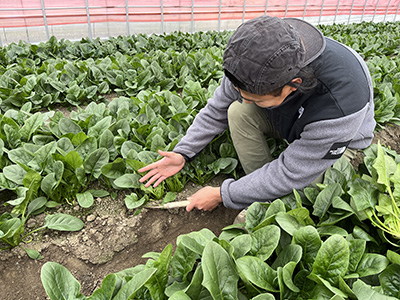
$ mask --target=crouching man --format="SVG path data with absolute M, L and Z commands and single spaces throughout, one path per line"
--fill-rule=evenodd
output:
M 300 19 L 263 16 L 248 21 L 241 25 L 229 40 L 223 58 L 224 76 L 214 95 L 196 117 L 185 135 L 172 152 L 160 152 L 162 159 L 139 170 L 146 173 L 139 181 L 156 186 L 165 179 L 179 172 L 187 162 L 194 158 L 214 137 L 229 128 L 236 151 L 246 175 L 237 180 L 227 178 L 219 188 L 206 186 L 191 196 L 187 211 L 194 209 L 213 210 L 221 201 L 226 208 L 242 209 L 257 201 L 271 201 L 298 189 L 304 188 L 319 177 L 342 155 L 350 155 L 356 149 L 366 148 L 371 143 L 375 126 L 372 81 L 365 62 L 355 51 L 340 43 L 324 36 L 317 28 Z M 286 139 L 290 144 L 277 159 L 272 159 L 265 136 Z

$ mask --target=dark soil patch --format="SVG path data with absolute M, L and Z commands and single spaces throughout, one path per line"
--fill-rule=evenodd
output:
M 194 211 L 187 213 L 184 208 L 166 209 L 143 209 L 141 213 L 137 215 L 126 209 L 123 199 L 125 195 L 121 194 L 114 200 L 109 197 L 96 200 L 95 205 L 89 209 L 83 210 L 78 206 L 59 208 L 60 212 L 72 214 L 78 216 L 85 221 L 85 228 L 78 232 L 68 232 L 46 231 L 36 235 L 31 243 L 20 245 L 23 247 L 38 250 L 44 258 L 39 261 L 34 261 L 27 256 L 24 250 L 17 248 L 0 252 L 0 283 L 1 299 L 10 300 L 48 299 L 42 286 L 40 278 L 40 271 L 43 264 L 48 261 L 58 262 L 68 268 L 82 286 L 82 293 L 88 296 L 101 285 L 102 281 L 107 274 L 116 272 L 147 262 L 142 256 L 150 251 L 161 252 L 170 242 L 174 247 L 176 239 L 179 235 L 207 228 L 219 236 L 222 228 L 232 223 L 238 212 L 221 206 L 211 212 Z M 184 200 L 202 187 L 189 183 L 179 195 L 177 200 Z M 43 224 L 45 215 L 41 214 L 30 219 L 27 225 L 30 230 Z M 221 184 L 223 177 L 217 177 L 209 185 L 217 186 Z
M 171 242 L 174 246 L 177 236 L 204 228 L 208 228 L 216 234 L 220 234 L 222 228 L 232 223 L 238 211 L 227 209 L 221 206 L 211 212 L 194 211 L 187 213 L 183 208 L 167 210 L 155 209 L 144 209 L 140 214 L 136 216 L 125 208 L 123 200 L 125 196 L 121 195 L 115 201 L 108 197 L 96 200 L 95 205 L 89 210 L 82 210 L 78 207 L 63 208 L 62 212 L 80 216 L 85 222 L 85 227 L 82 231 L 73 233 L 61 233 L 50 231 L 35 236 L 32 242 L 22 246 L 39 250 L 44 258 L 39 261 L 30 260 L 23 250 L 19 248 L 0 252 L 0 283 L 1 299 L 10 300 L 47 299 L 46 295 L 40 280 L 40 271 L 43 264 L 48 261 L 58 262 L 68 268 L 82 285 L 82 293 L 88 296 L 99 286 L 106 275 L 115 272 L 146 262 L 142 255 L 151 251 L 159 252 Z M 376 133 L 374 143 L 378 142 L 400 153 L 400 127 L 387 125 L 385 129 Z M 182 193 L 177 198 L 182 201 L 202 187 L 188 183 Z M 32 229 L 42 224 L 45 215 L 40 215 L 35 217 L 28 222 L 28 227 Z M 218 187 L 224 179 L 219 176 L 209 184 Z M 363 160 L 361 152 L 352 164 L 357 165 Z

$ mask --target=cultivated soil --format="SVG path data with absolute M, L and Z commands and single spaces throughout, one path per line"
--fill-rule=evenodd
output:
M 174 246 L 177 236 L 204 228 L 208 228 L 218 236 L 223 227 L 232 224 L 238 211 L 227 209 L 221 206 L 210 212 L 194 211 L 187 213 L 184 208 L 166 209 L 144 209 L 136 216 L 133 211 L 127 210 L 124 204 L 125 195 L 121 192 L 115 200 L 108 197 L 98 198 L 90 209 L 82 209 L 78 206 L 65 206 L 54 211 L 72 214 L 81 218 L 85 223 L 84 229 L 78 232 L 61 232 L 46 230 L 37 234 L 30 243 L 22 243 L 21 247 L 36 249 L 42 254 L 43 259 L 36 261 L 29 258 L 23 249 L 17 248 L 10 250 L 0 251 L 0 300 L 23 300 L 48 299 L 40 280 L 40 271 L 43 264 L 49 261 L 57 262 L 67 267 L 82 285 L 82 293 L 88 296 L 101 285 L 102 280 L 107 274 L 117 272 L 135 265 L 145 263 L 146 259 L 142 258 L 143 254 L 153 251 L 159 252 L 171 242 Z M 375 144 L 379 140 L 384 145 L 400 153 L 400 126 L 387 125 L 385 129 L 376 133 Z M 184 200 L 202 187 L 189 182 L 178 196 L 177 200 Z M 27 222 L 28 232 L 43 224 L 45 215 L 34 216 Z M 217 177 L 208 185 L 219 186 L 225 177 Z M 7 193 L 0 193 L 0 203 L 7 199 Z M 353 163 L 355 167 L 361 159 L 360 155 Z

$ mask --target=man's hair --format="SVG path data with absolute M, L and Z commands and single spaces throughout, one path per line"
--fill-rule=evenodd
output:
M 266 94 L 266 95 L 270 95 L 276 97 L 280 96 L 282 92 L 284 86 L 288 85 L 289 86 L 294 87 L 301 92 L 305 93 L 311 90 L 316 87 L 318 81 L 315 75 L 314 69 L 309 65 L 300 70 L 292 80 L 295 78 L 302 78 L 302 84 L 297 84 L 290 81 L 284 85 Z M 227 70 L 224 70 L 225 74 L 234 86 L 242 90 L 247 91 L 246 86 Z

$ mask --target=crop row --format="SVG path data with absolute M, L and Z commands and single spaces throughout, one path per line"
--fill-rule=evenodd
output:
M 212 95 L 222 77 L 222 62 L 223 46 L 230 34 L 212 32 L 191 34 L 176 33 L 166 36 L 154 36 L 120 37 L 104 41 L 99 40 L 75 42 L 50 40 L 37 46 L 21 43 L 0 48 L 0 189 L 14 192 L 15 196 L 5 200 L 5 204 L 13 207 L 10 213 L 3 214 L 0 218 L 0 240 L 11 247 L 18 245 L 24 236 L 24 224 L 29 216 L 66 202 L 71 203 L 76 201 L 83 207 L 91 207 L 94 198 L 108 195 L 115 196 L 116 191 L 123 189 L 133 190 L 125 199 L 127 207 L 131 209 L 139 207 L 154 199 L 161 199 L 167 191 L 171 193 L 179 192 L 188 180 L 203 184 L 218 173 L 236 174 L 238 167 L 236 155 L 227 132 L 218 137 L 192 162 L 186 166 L 183 171 L 156 188 L 145 188 L 137 182 L 140 176 L 137 171 L 141 167 L 158 159 L 157 150 L 171 150 L 185 133 L 197 113 Z M 376 118 L 381 127 L 387 122 L 398 122 L 400 114 L 399 89 L 400 68 L 399 57 L 388 57 L 379 52 L 366 60 L 373 76 L 376 102 Z M 368 37 L 367 33 L 382 30 L 381 25 L 363 24 L 348 26 L 324 27 L 323 30 L 342 31 L 353 37 Z M 69 117 L 50 109 L 59 104 L 77 107 Z M 387 23 L 388 33 L 395 39 L 399 23 Z M 104 190 L 90 190 L 93 181 L 102 183 Z M 104 96 L 114 91 L 118 96 L 110 102 L 104 100 Z M 173 194 L 168 194 L 167 200 L 174 200 Z M 399 49 L 391 48 L 393 54 Z
M 197 299 L 267 300 L 282 299 L 299 299 L 332 300 L 357 299 L 392 300 L 400 298 L 400 256 L 397 252 L 400 238 L 400 212 L 394 197 L 398 198 L 400 191 L 400 157 L 395 153 L 387 152 L 379 145 L 375 145 L 365 152 L 365 172 L 357 173 L 348 161 L 342 158 L 328 170 L 323 183 L 317 188 L 310 187 L 269 203 L 253 203 L 247 210 L 245 223 L 227 226 L 218 237 L 207 229 L 179 236 L 176 241 L 177 247 L 173 254 L 171 243 L 160 253 L 151 252 L 143 256 L 148 258 L 147 263 L 105 276 L 101 286 L 88 298 L 80 293 L 80 284 L 64 266 L 52 262 L 46 263 L 42 268 L 41 276 L 43 285 L 50 299 L 58 299 L 62 296 L 77 299 L 160 299 L 184 300 Z
M 192 34 L 181 32 L 176 32 L 166 35 L 153 35 L 149 36 L 141 34 L 132 36 L 122 36 L 114 37 L 104 40 L 96 39 L 92 40 L 85 38 L 77 42 L 72 42 L 68 40 L 58 40 L 53 36 L 48 41 L 34 45 L 21 41 L 17 44 L 13 43 L 0 48 L 0 64 L 4 67 L 14 63 L 18 63 L 22 58 L 32 59 L 38 65 L 50 58 L 63 58 L 69 60 L 79 60 L 104 58 L 118 52 L 124 55 L 134 56 L 139 53 L 148 53 L 155 50 L 165 51 L 169 49 L 180 52 L 216 47 L 223 48 L 232 33 L 228 31 L 220 32 L 197 32 Z M 324 34 L 352 47 L 358 51 L 365 57 L 380 55 L 391 55 L 399 53 L 400 26 L 398 22 L 376 23 L 365 22 L 358 24 L 348 24 L 322 25 L 318 26 Z

